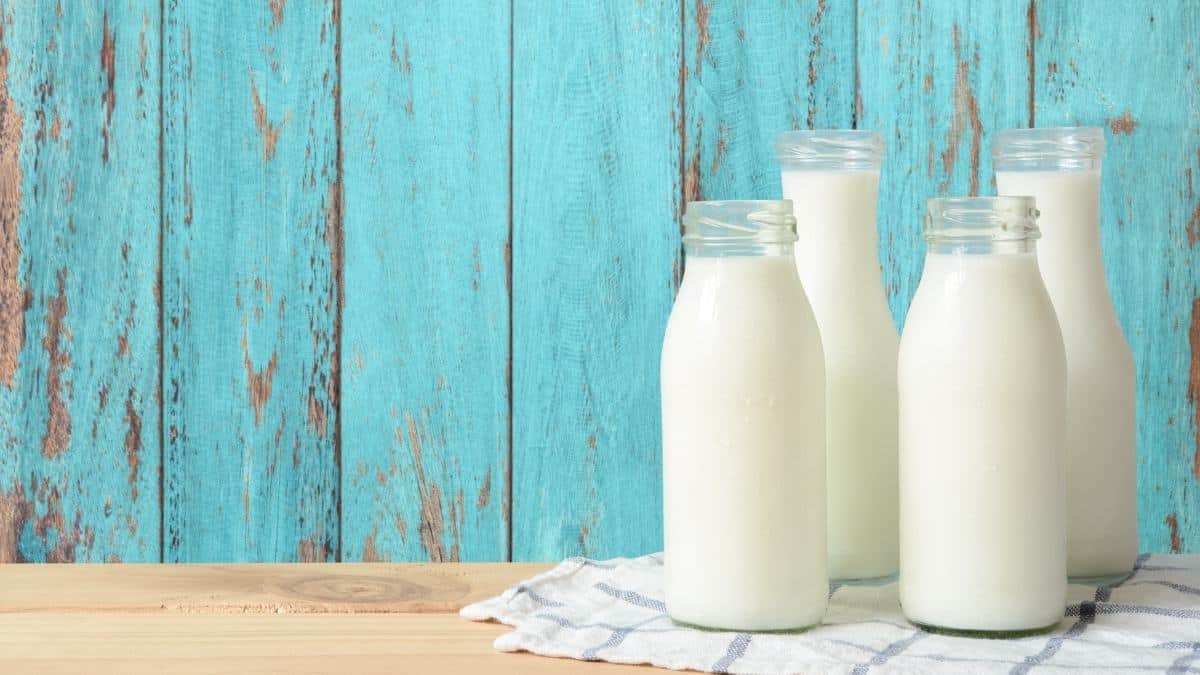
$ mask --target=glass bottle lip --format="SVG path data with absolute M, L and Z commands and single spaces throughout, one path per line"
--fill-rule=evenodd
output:
M 1105 153 L 1105 138 L 1103 129 L 1099 127 L 1058 127 L 1054 128 L 1008 129 L 998 131 L 992 145 L 993 164 L 996 171 L 1047 171 L 1070 170 L 1095 170 L 1100 168 Z
M 778 135 L 775 145 L 776 157 L 783 169 L 804 170 L 877 170 L 881 167 L 885 146 L 882 132 L 877 131 L 849 129 L 803 130 L 786 131 Z
M 983 197 L 941 197 L 928 199 L 923 231 L 925 239 L 930 242 L 960 242 L 964 243 L 1017 242 L 1035 240 L 1042 236 L 1035 220 L 1039 214 L 1036 208 L 1034 196 L 987 196 Z
M 683 243 L 689 250 L 699 248 L 721 252 L 726 255 L 755 255 L 767 246 L 790 245 L 796 241 L 796 221 L 793 215 L 791 200 L 727 200 L 723 201 L 694 201 L 688 203 L 683 220 L 684 229 Z

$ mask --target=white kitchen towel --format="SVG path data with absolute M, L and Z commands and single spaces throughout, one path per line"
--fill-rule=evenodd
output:
M 797 634 L 764 634 L 705 631 L 674 624 L 667 616 L 662 598 L 662 557 L 658 554 L 636 558 L 597 561 L 574 557 L 496 597 L 462 608 L 461 616 L 474 621 L 496 620 L 515 629 L 497 638 L 493 646 L 499 651 L 526 651 L 547 656 L 727 673 L 855 673 L 880 672 L 931 673 L 1083 673 L 1110 672 L 1200 673 L 1200 556 L 1141 555 L 1131 575 L 1105 586 L 1070 585 L 1066 617 L 1051 634 L 1012 639 L 979 639 L 931 634 L 910 624 L 901 613 L 896 584 L 832 586 L 828 613 L 821 625 Z

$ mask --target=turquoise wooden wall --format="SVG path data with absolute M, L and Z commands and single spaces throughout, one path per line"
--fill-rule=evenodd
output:
M 545 559 L 642 553 L 661 546 L 657 363 L 661 334 L 682 271 L 678 221 L 687 200 L 779 196 L 772 140 L 781 129 L 854 126 L 883 130 L 889 146 L 882 193 L 880 254 L 892 309 L 901 325 L 921 269 L 920 212 L 926 196 L 993 190 L 988 144 L 997 128 L 1032 125 L 1101 124 L 1108 131 L 1102 230 L 1110 285 L 1138 364 L 1140 524 L 1143 550 L 1200 550 L 1200 3 L 905 0 L 688 0 L 389 2 L 381 0 L 0 0 L 0 561 Z

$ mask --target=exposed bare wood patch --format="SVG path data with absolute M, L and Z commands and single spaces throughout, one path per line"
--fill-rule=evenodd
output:
M 23 117 L 8 92 L 8 73 L 9 53 L 6 47 L 4 34 L 6 21 L 4 16 L 0 14 L 0 383 L 7 387 L 12 387 L 25 337 L 24 313 L 30 298 L 21 286 L 19 272 L 21 249 L 18 228 L 21 212 L 21 195 L 22 173 L 19 162 Z M 0 539 L 0 562 L 4 554 L 3 543 Z
M 413 461 L 420 504 L 420 538 L 423 546 L 433 562 L 441 562 L 450 560 L 442 540 L 445 530 L 440 487 L 437 483 L 428 481 L 425 474 L 422 457 L 422 437 L 410 412 L 404 412 L 405 430 Z
M 402 542 L 407 541 L 407 532 L 408 526 L 403 516 L 398 514 L 395 518 L 395 526 Z
M 490 502 L 492 478 L 492 470 L 490 466 L 487 471 L 476 500 L 476 506 L 478 510 L 482 511 Z
M 383 562 L 384 560 L 379 554 L 377 550 L 375 541 L 376 533 L 374 530 L 371 534 L 367 535 L 364 539 L 363 545 L 362 562 L 372 563 L 375 562 Z
M 138 497 L 138 491 L 137 482 L 140 458 L 141 444 L 141 433 L 142 421 L 135 404 L 136 391 L 130 387 L 125 404 L 125 421 L 127 428 L 124 442 L 129 470 L 128 482 L 130 487 L 131 501 L 136 501 Z
M 1038 22 L 1036 0 L 1029 0 L 1027 11 L 1027 27 L 1028 31 L 1026 52 L 1027 68 L 1027 83 L 1028 89 L 1027 93 L 1028 123 L 1031 128 L 1035 126 L 1036 111 L 1035 100 L 1036 83 L 1035 78 L 1035 43 L 1041 36 L 1040 26 Z
M 697 37 L 696 56 L 695 54 L 696 63 L 695 68 L 697 77 L 701 71 L 701 66 L 703 59 L 703 55 L 711 38 L 708 25 L 711 11 L 710 7 L 705 5 L 703 0 L 696 0 L 696 10 Z
M 812 35 L 807 64 L 808 78 L 808 95 L 807 126 L 810 130 L 815 126 L 817 110 L 817 85 L 818 74 L 817 63 L 822 50 L 821 32 L 818 28 L 823 20 L 826 9 L 826 0 L 818 0 L 817 7 L 809 22 Z
M 284 12 L 287 2 L 287 0 L 269 0 L 269 5 L 272 16 L 272 29 L 282 25 Z
M 1189 341 L 1191 358 L 1187 396 L 1187 400 L 1194 408 L 1194 425 L 1196 432 L 1195 445 L 1194 474 L 1197 480 L 1200 480 L 1200 295 L 1193 300 L 1189 333 Z
M 183 144 L 182 175 L 182 184 L 184 211 L 183 220 L 185 225 L 191 225 L 193 221 L 194 209 L 194 195 L 190 179 L 190 159 L 188 145 L 185 140 Z M 184 138 L 186 139 L 188 135 L 189 117 L 186 109 L 183 113 L 183 118 Z M 185 248 L 185 260 L 188 259 L 187 252 L 189 250 Z
M 1197 203 L 1189 219 L 1186 230 L 1189 247 L 1194 247 L 1200 240 L 1200 203 Z
M 20 538 L 26 522 L 32 517 L 32 506 L 26 498 L 24 487 L 15 481 L 10 491 L 0 490 L 0 564 L 26 562 L 19 549 Z
M 511 296 L 512 288 L 512 277 L 513 273 L 512 264 L 512 246 L 511 241 L 506 241 L 502 248 L 502 254 L 505 266 L 505 286 L 507 294 Z
M 977 195 L 979 186 L 979 169 L 982 134 L 982 124 L 977 100 L 970 84 L 970 58 L 964 56 L 960 28 L 954 23 L 952 37 L 956 63 L 955 85 L 953 93 L 954 101 L 954 113 L 947 135 L 947 144 L 941 155 L 943 167 L 946 177 L 939 190 L 946 191 L 952 180 L 952 174 L 958 158 L 959 148 L 963 135 L 969 127 L 972 136 L 970 150 L 970 180 L 969 195 Z
M 53 539 L 54 545 L 46 551 L 46 561 L 53 563 L 66 563 L 76 561 L 75 548 L 77 543 L 83 544 L 89 549 L 91 545 L 90 540 L 93 536 L 90 530 L 85 534 L 81 529 L 81 515 L 77 513 L 73 527 L 68 531 L 62 505 L 61 495 L 58 486 L 50 484 L 44 479 L 38 491 L 38 497 L 47 505 L 43 515 L 34 522 L 34 534 L 47 546 Z
M 344 287 L 344 191 L 340 178 L 331 182 L 327 189 L 324 238 L 329 249 L 331 284 L 328 310 L 334 322 L 329 331 L 332 338 L 332 352 L 329 356 L 329 375 L 326 384 L 326 396 L 322 422 L 318 426 L 321 436 L 325 437 L 329 416 L 336 415 L 340 407 L 340 377 L 342 321 L 340 308 L 345 306 Z M 340 439 L 334 439 L 335 462 L 340 466 L 341 458 Z M 335 108 L 335 127 L 340 128 L 340 108 Z M 336 85 L 333 97 L 338 97 Z M 281 297 L 281 314 L 284 301 Z
M 412 69 L 412 64 L 410 58 L 410 51 L 409 46 L 406 42 L 402 48 L 403 56 L 397 50 L 396 34 L 393 32 L 391 38 L 390 58 L 392 63 L 405 73 L 411 73 Z
M 324 542 L 318 543 L 318 535 L 314 535 L 300 541 L 298 547 L 300 560 L 307 563 L 318 562 L 325 562 L 329 560 L 332 553 L 331 547 L 328 542 Z
M 139 67 L 142 77 L 148 77 L 148 72 L 147 67 L 148 47 L 146 38 L 147 34 L 150 29 L 150 20 L 149 13 L 143 9 L 142 18 L 142 29 L 139 34 Z
M 701 161 L 699 143 L 692 151 L 690 158 L 684 168 L 683 183 L 684 205 L 686 209 L 686 203 L 692 201 L 698 201 L 702 199 L 701 182 Z M 697 137 L 701 136 L 700 132 L 703 125 L 703 117 L 697 117 Z M 683 142 L 686 149 L 686 137 Z
M 327 415 L 324 404 L 319 401 L 316 395 L 314 388 L 310 387 L 308 399 L 308 423 L 318 436 L 325 437 L 327 432 Z
M 273 379 L 278 366 L 277 352 L 273 352 L 266 367 L 261 370 L 256 370 L 250 357 L 247 338 L 243 333 L 242 345 L 247 382 L 250 401 L 255 413 L 256 426 L 262 424 L 263 409 L 271 395 Z
M 460 558 L 462 524 L 465 512 L 465 502 L 463 490 L 460 488 L 455 497 L 450 503 L 449 510 L 450 524 L 452 545 L 449 555 L 451 561 L 458 561 Z
M 280 131 L 290 118 L 290 113 L 285 114 L 284 119 L 277 125 L 271 125 L 266 108 L 260 97 L 253 74 L 251 74 L 250 82 L 256 127 L 262 136 L 263 150 L 263 158 L 265 162 L 272 159 L 275 153 Z
M 1130 111 L 1126 111 L 1118 117 L 1109 119 L 1108 122 L 1112 133 L 1118 135 L 1132 135 L 1138 124 L 1132 115 Z
M 68 335 L 64 323 L 68 308 L 65 286 L 68 273 L 65 267 L 56 272 L 57 295 L 48 299 L 45 317 L 45 334 L 43 338 L 43 347 L 47 354 L 48 369 L 47 380 L 47 395 L 48 415 L 46 432 L 42 442 L 42 452 L 45 457 L 53 459 L 69 447 L 71 435 L 71 420 L 70 413 L 62 396 L 64 387 L 63 372 L 71 366 L 71 357 L 66 345 Z
M 1171 513 L 1163 520 L 1169 529 L 1171 551 L 1174 553 L 1180 553 L 1182 549 L 1182 544 L 1178 529 L 1178 523 L 1176 513 Z
M 103 16 L 103 33 L 100 54 L 100 64 L 105 76 L 106 88 L 101 97 L 106 113 L 105 123 L 102 132 L 103 145 L 102 150 L 102 159 L 107 163 L 109 156 L 109 146 L 111 138 L 111 128 L 112 118 L 115 106 L 115 59 L 116 41 L 110 27 L 106 11 Z
M 722 124 L 718 130 L 718 136 L 714 156 L 710 166 L 710 175 L 716 175 L 720 165 L 727 151 L 729 128 Z
M 864 106 L 863 101 L 859 60 L 856 58 L 854 61 L 854 98 L 853 119 L 857 121 L 863 119 Z
M 479 286 L 481 271 L 481 263 L 479 245 L 475 244 L 472 248 L 472 269 L 473 273 L 471 279 L 472 291 L 479 291 Z M 439 381 L 443 381 L 440 375 L 439 377 Z

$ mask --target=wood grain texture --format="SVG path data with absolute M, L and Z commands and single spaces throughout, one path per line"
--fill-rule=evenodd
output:
M 851 128 L 854 114 L 854 3 L 817 0 L 785 3 L 744 0 L 737 2 L 687 2 L 684 39 L 685 101 L 685 159 L 684 190 L 686 200 L 743 199 L 781 199 L 779 169 L 774 150 L 775 139 L 783 130 L 815 128 Z
M 543 564 L 338 564 L 296 565 L 184 565 L 0 566 L 0 659 L 0 672 L 128 673 L 191 672 L 306 672 L 471 673 L 648 672 L 644 669 L 494 652 L 491 642 L 510 628 L 492 623 L 475 623 L 458 618 L 457 610 L 465 604 L 497 595 L 508 587 L 549 569 Z
M 35 615 L 0 615 L 0 668 L 6 672 L 67 673 L 203 673 L 226 672 L 249 673 L 360 673 L 473 675 L 479 673 L 511 673 L 523 675 L 578 673 L 647 675 L 658 671 L 649 668 L 495 652 L 490 645 L 509 628 L 495 624 L 467 622 L 452 614 L 300 615 L 183 615 L 107 614 L 103 615 L 39 614 Z
M 1036 119 L 1040 126 L 1089 125 L 1106 127 L 1107 150 L 1102 184 L 1101 231 L 1109 286 L 1137 365 L 1140 546 L 1145 551 L 1200 551 L 1200 371 L 1200 50 L 1200 5 L 1190 2 L 1145 4 L 1134 2 L 1109 3 L 1084 13 L 1072 2 L 1037 0 L 1038 39 L 1035 44 Z
M 164 25 L 164 201 L 165 560 L 333 560 L 338 554 L 338 470 L 334 436 L 337 423 L 337 318 L 340 230 L 336 105 L 337 72 L 335 2 L 215 4 L 168 0 Z
M 159 345 L 157 332 L 159 235 L 158 165 L 159 114 L 158 1 L 119 2 L 0 2 L 0 563 L 23 561 L 159 560 Z
M 455 612 L 464 605 L 498 595 L 502 590 L 550 569 L 546 564 L 447 563 L 443 564 L 361 564 L 318 563 L 312 564 L 198 565 L 85 565 L 65 566 L 17 565 L 0 566 L 0 587 L 6 590 L 0 598 L 0 613 L 88 613 L 97 612 L 215 614 L 282 613 Z
M 347 2 L 342 19 L 342 114 L 345 152 L 347 289 L 343 340 L 343 524 L 344 560 L 504 560 L 508 544 L 509 418 L 509 10 L 507 4 L 483 1 L 467 3 Z
M 1029 125 L 1028 4 L 1011 2 L 925 2 L 917 5 L 901 0 L 859 0 L 857 46 L 859 82 L 857 127 L 882 130 L 887 146 L 881 177 L 880 204 L 880 248 L 889 303 L 898 326 L 902 326 L 922 269 L 925 249 L 920 234 L 926 202 L 929 197 L 995 193 L 989 142 L 995 130 Z
M 681 74 L 681 7 L 676 3 L 572 1 L 549 13 L 537 2 L 518 0 L 514 7 L 513 246 L 513 558 L 551 560 L 578 553 L 601 557 L 648 552 L 661 547 L 661 449 L 658 386 L 660 347 L 679 269 Z

